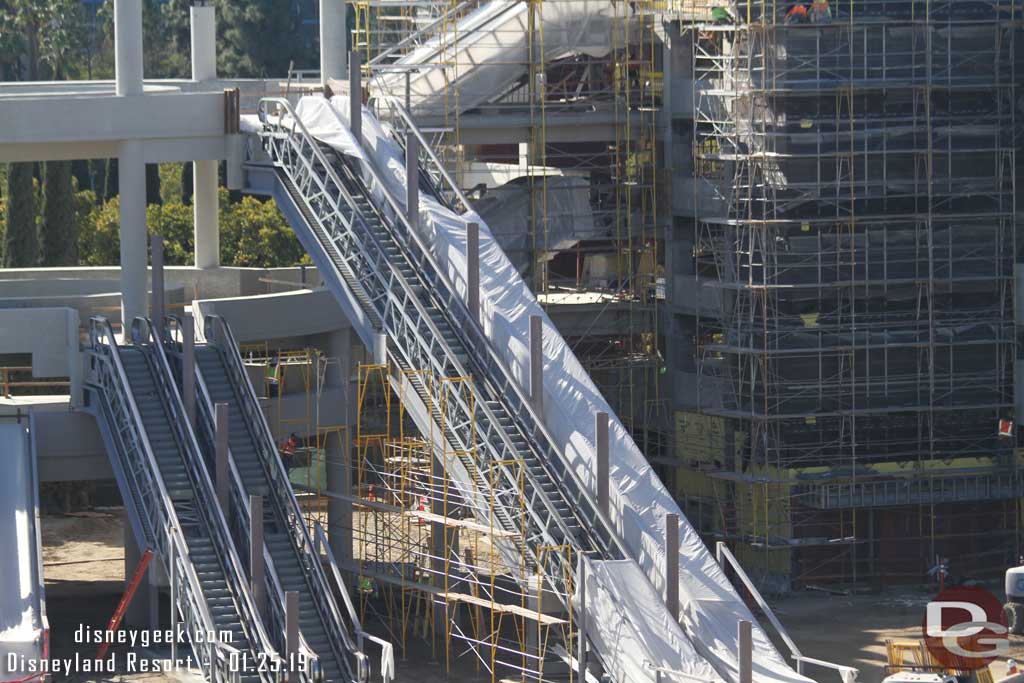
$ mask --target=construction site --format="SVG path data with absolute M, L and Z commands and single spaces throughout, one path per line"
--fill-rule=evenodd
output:
M 46 661 L 52 649 L 45 591 L 72 575 L 46 539 L 47 507 L 77 508 L 83 489 L 123 507 L 123 571 L 124 593 L 109 628 L 231 634 L 173 644 L 156 658 L 196 654 L 188 675 L 214 683 L 433 680 L 725 683 L 853 683 L 908 672 L 937 676 L 906 683 L 992 683 L 1004 669 L 938 657 L 920 627 L 935 586 L 994 584 L 1003 632 L 1018 634 L 1009 570 L 1022 563 L 1024 367 L 1015 365 L 1024 301 L 1017 242 L 1024 163 L 1024 0 L 449 0 L 319 0 L 319 61 L 269 79 L 219 79 L 216 9 L 203 1 L 190 6 L 191 80 L 144 80 L 141 0 L 114 0 L 117 81 L 0 82 L 0 163 L 110 157 L 119 163 L 120 266 L 0 269 L 0 434 L 6 490 L 0 536 L 18 550 L 0 564 L 13 599 L 0 601 L 0 681 L 26 683 L 52 676 L 9 666 L 8 654 Z M 222 266 L 217 208 L 219 186 L 275 202 L 312 264 L 285 268 Z M 162 238 L 147 235 L 145 164 L 193 163 L 194 266 L 166 266 Z M 845 606 L 807 602 L 812 590 L 820 600 L 849 600 L 850 632 L 801 650 Z M 875 605 L 888 617 L 865 645 Z M 62 634 L 54 651 L 73 650 Z

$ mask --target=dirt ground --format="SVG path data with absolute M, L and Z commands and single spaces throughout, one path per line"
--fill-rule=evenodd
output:
M 71 654 L 77 649 L 71 635 L 79 623 L 102 628 L 113 612 L 120 597 L 124 581 L 123 520 L 120 510 L 44 517 L 42 525 L 47 592 L 47 607 L 52 630 L 52 647 L 55 656 Z M 890 638 L 919 639 L 924 607 L 932 593 L 922 589 L 907 588 L 871 595 L 841 596 L 818 592 L 799 593 L 774 600 L 773 607 L 804 655 L 853 666 L 860 670 L 859 682 L 877 683 L 884 677 L 885 641 Z M 407 660 L 398 662 L 398 680 L 419 683 L 439 683 L 444 680 L 465 683 L 482 680 L 470 670 L 446 677 L 438 664 L 430 661 L 430 653 L 418 652 Z M 173 679 L 151 675 L 118 677 L 130 683 L 161 683 Z M 835 672 L 806 671 L 821 683 L 840 683 Z M 1013 655 L 1024 660 L 1024 637 L 1012 639 Z M 1002 662 L 993 664 L 993 672 L 998 680 L 1004 670 Z M 999 596 L 999 586 L 991 586 L 991 590 Z

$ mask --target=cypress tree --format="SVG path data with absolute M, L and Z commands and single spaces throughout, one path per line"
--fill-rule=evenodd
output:
M 73 188 L 70 162 L 62 161 L 52 161 L 45 164 L 43 188 L 43 210 L 41 230 L 42 266 L 73 266 L 78 264 L 78 227 L 74 203 Z
M 154 204 L 163 204 L 161 192 L 161 183 L 159 173 L 159 164 L 146 164 L 146 201 L 147 205 Z
M 35 204 L 32 163 L 11 163 L 8 167 L 6 194 L 6 230 L 4 242 L 3 266 L 9 268 L 38 266 L 39 256 L 39 248 L 37 228 L 35 222 Z

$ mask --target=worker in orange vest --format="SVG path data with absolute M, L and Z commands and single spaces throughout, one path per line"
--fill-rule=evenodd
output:
M 809 21 L 806 7 L 801 1 L 793 4 L 786 16 L 786 24 L 805 24 Z
M 298 444 L 298 438 L 294 431 L 282 445 L 281 450 L 281 455 L 284 466 L 289 473 L 294 466 L 294 460 L 296 451 Z
M 823 24 L 831 23 L 832 15 L 828 0 L 813 0 L 810 10 L 810 18 L 814 23 Z

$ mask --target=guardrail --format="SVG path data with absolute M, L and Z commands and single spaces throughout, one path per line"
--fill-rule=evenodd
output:
M 731 568 L 774 628 L 789 650 L 792 658 L 796 663 L 796 669 L 798 673 L 803 674 L 804 663 L 838 671 L 843 683 L 854 683 L 859 673 L 858 669 L 814 658 L 804 656 L 745 571 L 724 542 L 718 541 L 716 545 L 716 558 L 720 566 L 724 569 Z

